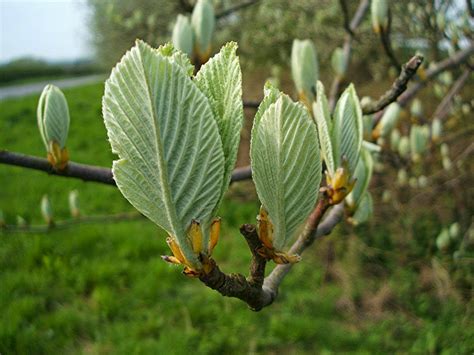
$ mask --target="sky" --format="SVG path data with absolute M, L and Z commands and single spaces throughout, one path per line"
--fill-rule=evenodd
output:
M 87 22 L 88 7 L 85 0 L 0 0 L 0 63 L 27 56 L 54 61 L 72 60 L 91 57 L 92 52 L 88 41 L 89 37 Z

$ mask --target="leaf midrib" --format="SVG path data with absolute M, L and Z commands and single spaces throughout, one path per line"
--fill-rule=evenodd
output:
M 152 125 L 154 129 L 156 137 L 155 143 L 155 147 L 157 155 L 157 160 L 159 167 L 159 171 L 158 176 L 160 181 L 163 194 L 165 201 L 164 200 L 165 210 L 169 221 L 171 221 L 170 226 L 174 235 L 179 243 L 179 239 L 178 235 L 181 236 L 185 234 L 181 227 L 180 222 L 177 217 L 176 211 L 173 207 L 172 197 L 170 192 L 167 168 L 166 164 L 163 159 L 164 154 L 161 133 L 156 121 L 158 117 L 157 115 L 156 108 L 153 102 L 152 96 L 152 92 L 145 68 L 141 48 L 138 51 L 143 72 L 143 74 L 147 89 L 146 93 L 148 97 L 152 113 L 153 113 Z M 158 69 L 161 69 L 160 65 L 165 60 L 158 57 L 153 53 L 151 53 L 154 59 L 158 61 Z M 164 69 L 166 69 L 166 63 L 164 63 Z M 158 73 L 155 75 L 159 75 L 159 71 Z

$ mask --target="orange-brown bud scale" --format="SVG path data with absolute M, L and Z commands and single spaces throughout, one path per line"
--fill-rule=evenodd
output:
M 264 246 L 269 249 L 273 249 L 273 227 L 267 212 L 262 205 L 260 211 L 258 218 L 258 232 L 259 238 Z
M 309 111 L 311 114 L 312 110 L 312 109 L 310 101 L 304 92 L 305 91 L 302 91 L 298 93 L 299 99 L 299 101 L 303 103 Z
M 218 242 L 220 234 L 221 218 L 217 218 L 212 221 L 210 228 L 210 238 L 208 254 L 211 255 L 214 249 Z
M 166 240 L 166 241 L 170 248 L 175 258 L 178 260 L 180 264 L 187 264 L 186 260 L 184 256 L 181 251 L 180 247 L 179 246 L 176 242 L 173 237 L 168 237 Z
M 188 232 L 188 236 L 191 240 L 192 248 L 195 253 L 199 255 L 202 251 L 202 245 L 203 239 L 201 227 L 199 222 L 195 220 L 193 220 L 190 227 L 189 228 Z
M 301 258 L 297 255 L 289 255 L 283 252 L 275 250 L 273 243 L 273 226 L 270 220 L 267 212 L 262 205 L 257 219 L 258 221 L 258 234 L 259 238 L 262 243 L 262 247 L 257 249 L 257 253 L 263 257 L 269 260 L 273 260 L 275 263 L 280 264 L 297 263 Z
M 326 178 L 327 186 L 326 193 L 329 198 L 330 204 L 334 205 L 340 203 L 351 192 L 355 185 L 356 179 L 350 179 L 348 169 L 340 167 L 335 172 L 334 177 L 326 173 Z
M 169 263 L 176 264 L 181 264 L 181 263 L 176 257 L 172 256 L 171 256 L 164 255 L 160 257 L 165 261 Z
M 54 168 L 58 170 L 64 170 L 66 167 L 69 160 L 69 156 L 68 152 L 66 148 L 61 149 L 59 145 L 56 141 L 51 141 L 49 145 L 49 151 L 47 155 L 48 160 L 49 162 L 53 167 Z
M 210 58 L 212 50 L 212 49 L 211 45 L 209 45 L 206 51 L 202 53 L 201 52 L 198 45 L 196 44 L 194 47 L 194 52 L 196 55 L 198 60 L 201 65 L 206 63 Z

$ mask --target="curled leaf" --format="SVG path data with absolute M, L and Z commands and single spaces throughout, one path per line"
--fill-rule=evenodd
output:
M 194 42 L 194 38 L 193 29 L 189 20 L 189 18 L 183 15 L 179 14 L 176 22 L 173 29 L 172 36 L 172 42 L 174 47 L 179 50 L 185 53 L 189 56 L 191 56 L 193 52 Z
M 341 167 L 343 159 L 347 161 L 349 173 L 354 173 L 359 158 L 363 137 L 363 131 L 362 110 L 354 86 L 351 84 L 343 93 L 337 103 L 335 111 L 332 132 L 332 143 L 334 155 L 334 162 L 336 167 Z
M 313 43 L 309 39 L 303 40 L 295 39 L 293 42 L 291 56 L 291 67 L 293 80 L 295 84 L 300 100 L 309 107 L 311 107 L 311 102 L 314 101 L 315 95 L 315 86 L 319 76 L 319 68 L 316 50 Z
M 389 11 L 388 0 L 371 0 L 371 12 L 372 26 L 375 33 L 379 33 L 387 29 L 388 25 L 388 13 Z
M 331 137 L 333 130 L 333 125 L 323 84 L 319 80 L 317 83 L 317 98 L 316 103 L 313 103 L 313 113 L 317 126 L 318 135 L 321 148 L 321 154 L 330 175 L 334 174 L 336 168 L 334 160 L 334 154 Z
M 243 121 L 242 80 L 241 70 L 238 58 L 236 54 L 237 46 L 236 42 L 229 42 L 222 48 L 218 54 L 213 57 L 205 64 L 201 68 L 194 81 L 198 87 L 208 99 L 217 124 L 222 142 L 225 164 L 224 169 L 224 176 L 222 184 L 220 200 L 227 189 L 229 185 L 232 172 L 235 166 L 240 139 L 240 132 L 242 127 Z
M 357 209 L 353 216 L 350 218 L 350 222 L 355 225 L 358 225 L 366 222 L 372 217 L 373 213 L 373 202 L 371 194 L 369 192 L 365 192 Z
M 374 135 L 376 138 L 381 137 L 387 137 L 397 124 L 401 113 L 401 107 L 396 101 L 388 106 L 385 110 L 381 119 L 374 131 Z
M 47 195 L 42 196 L 41 205 L 41 212 L 44 219 L 47 224 L 49 225 L 53 224 L 53 214 L 51 204 L 49 199 Z
M 54 168 L 64 169 L 68 160 L 68 155 L 66 147 L 66 142 L 68 134 L 70 118 L 67 101 L 64 95 L 60 89 L 53 85 L 47 85 L 43 90 L 38 104 L 37 113 L 37 121 L 39 130 L 45 147 L 48 154 L 48 159 Z
M 198 0 L 193 10 L 191 21 L 195 37 L 195 47 L 196 53 L 201 63 L 205 63 L 211 55 L 211 43 L 215 25 L 215 21 L 214 8 L 211 0 Z
M 77 218 L 80 216 L 79 194 L 77 190 L 72 190 L 74 191 L 70 191 L 68 198 L 70 212 L 72 217 Z
M 297 229 L 306 218 L 314 207 L 317 199 L 321 177 L 321 163 L 316 128 L 306 109 L 300 104 L 292 102 L 288 96 L 281 94 L 277 100 L 268 106 L 259 119 L 254 121 L 250 153 L 253 176 L 259 198 L 265 211 L 268 211 L 269 219 L 273 227 L 272 246 L 280 252 L 294 235 Z
M 347 203 L 351 209 L 355 211 L 358 207 L 368 188 L 372 175 L 374 163 L 371 153 L 367 149 L 362 149 L 361 154 L 354 176 L 356 180 L 355 185 L 353 189 L 346 199 Z
M 337 47 L 334 51 L 331 57 L 331 64 L 334 71 L 339 77 L 344 77 L 346 73 L 347 69 L 347 63 L 345 58 L 343 49 L 339 47 Z
M 218 127 L 209 101 L 192 80 L 182 66 L 171 57 L 163 55 L 159 50 L 153 49 L 143 42 L 137 41 L 136 45 L 128 52 L 114 69 L 106 84 L 103 106 L 104 119 L 112 149 L 121 158 L 113 163 L 113 175 L 119 189 L 128 201 L 143 214 L 168 232 L 190 266 L 197 270 L 201 264 L 186 233 L 193 219 L 199 221 L 203 229 L 203 249 L 207 249 L 209 238 L 209 228 L 213 213 L 220 199 L 224 173 L 224 155 Z

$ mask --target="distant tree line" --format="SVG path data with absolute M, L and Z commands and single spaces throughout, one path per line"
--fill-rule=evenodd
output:
M 75 76 L 101 72 L 99 67 L 93 60 L 82 60 L 71 62 L 50 63 L 46 61 L 32 58 L 22 58 L 7 63 L 0 66 L 0 85 L 11 83 L 25 79 L 40 78 L 42 77 L 47 78 L 65 76 Z

